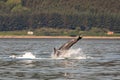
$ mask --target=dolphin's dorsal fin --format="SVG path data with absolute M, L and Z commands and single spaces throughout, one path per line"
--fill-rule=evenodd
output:
M 73 39 L 70 41 L 61 46 L 58 50 L 67 50 L 78 41 L 83 37 L 78 36 L 77 38 Z

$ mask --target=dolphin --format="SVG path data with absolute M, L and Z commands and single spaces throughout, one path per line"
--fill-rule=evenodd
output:
M 54 52 L 53 56 L 56 57 L 60 57 L 60 56 L 65 54 L 66 52 L 67 51 L 76 43 L 81 39 L 83 38 L 80 36 L 78 36 L 78 37 L 71 40 L 64 44 L 59 48 L 58 49 L 54 48 Z

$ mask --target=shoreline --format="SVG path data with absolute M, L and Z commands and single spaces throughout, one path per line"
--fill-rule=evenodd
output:
M 66 38 L 64 39 L 69 38 L 73 38 L 75 37 L 67 36 L 0 36 L 0 39 L 4 38 L 2 39 L 7 38 L 19 38 L 17 39 L 22 38 L 29 38 L 27 39 L 32 38 L 36 38 L 34 39 L 39 38 L 37 39 L 42 38 L 64 38 L 62 39 Z M 83 36 L 83 39 L 120 39 L 120 35 L 119 37 L 114 37 L 100 36 Z

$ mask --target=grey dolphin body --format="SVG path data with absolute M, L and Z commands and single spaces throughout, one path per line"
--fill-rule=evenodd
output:
M 81 39 L 83 38 L 79 36 L 76 38 L 71 40 L 64 44 L 58 49 L 54 48 L 54 55 L 55 57 L 59 57 L 61 55 L 66 53 L 66 51 L 67 51 L 77 42 Z

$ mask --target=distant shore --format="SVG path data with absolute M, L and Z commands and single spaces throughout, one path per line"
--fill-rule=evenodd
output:
M 0 36 L 0 38 L 73 38 L 75 37 L 67 36 Z M 114 37 L 100 36 L 83 36 L 83 39 L 120 39 L 120 35 L 119 37 Z

